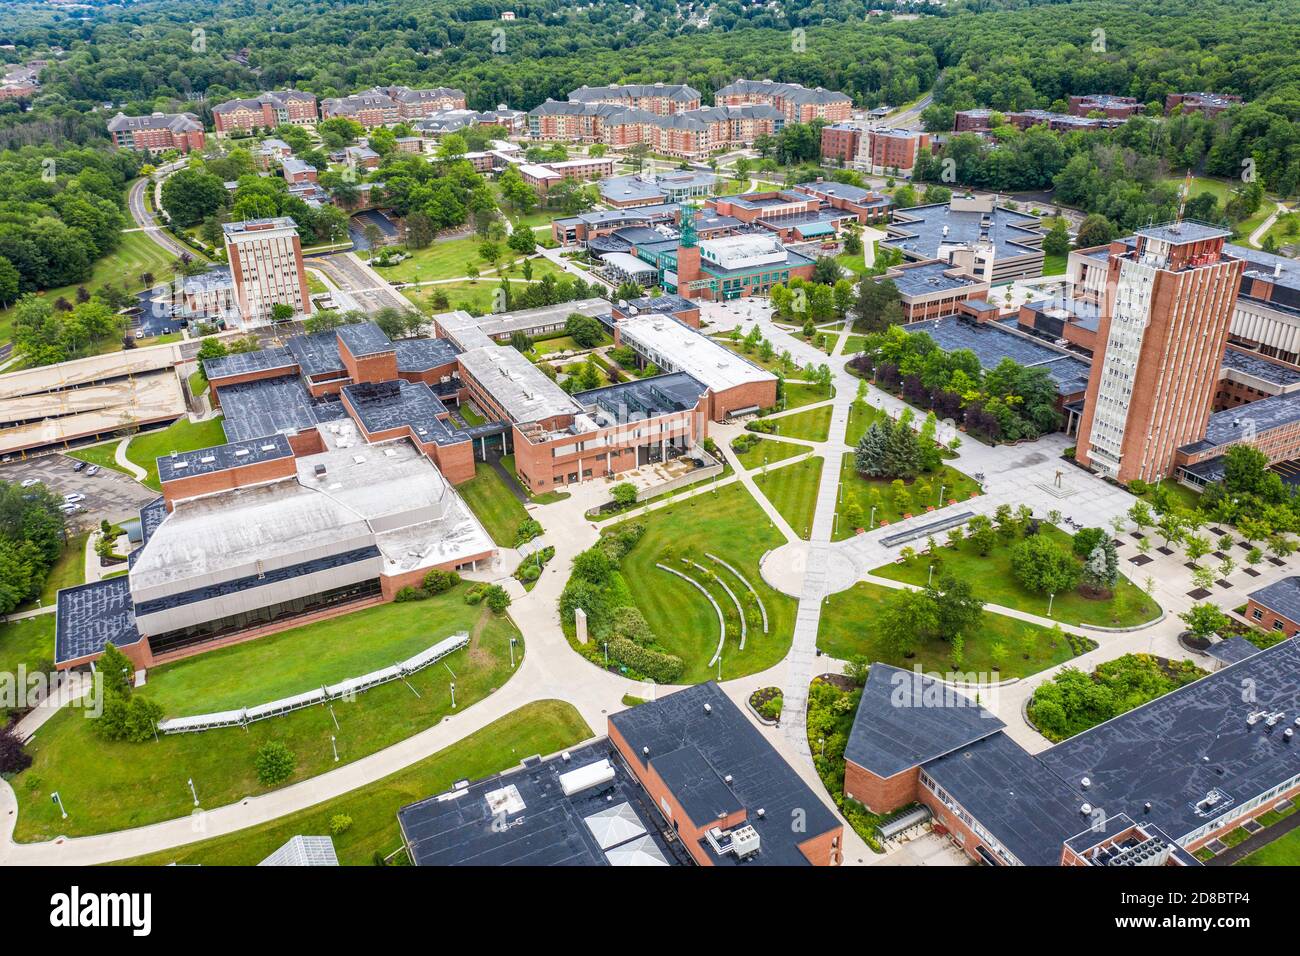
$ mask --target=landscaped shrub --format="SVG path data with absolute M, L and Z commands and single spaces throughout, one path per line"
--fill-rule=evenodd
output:
M 337 814 L 331 817 L 329 825 L 332 836 L 338 836 L 348 831 L 353 826 L 353 818 L 344 814 Z
M 502 585 L 493 584 L 488 586 L 485 592 L 485 602 L 490 610 L 497 614 L 504 613 L 511 603 L 511 597 Z
M 531 518 L 527 518 L 517 527 L 515 542 L 517 546 L 527 542 L 541 535 L 544 530 L 542 526 L 536 519 Z
M 462 581 L 458 572 L 439 569 L 433 569 L 425 577 L 423 581 L 424 590 L 429 594 L 434 595 L 444 593 L 454 587 Z
M 1011 550 L 1011 567 L 1018 581 L 1032 592 L 1042 594 L 1061 594 L 1073 590 L 1079 583 L 1081 572 L 1078 562 L 1069 550 L 1046 537 L 1037 535 L 1018 542 Z
M 292 774 L 295 763 L 295 756 L 287 746 L 277 741 L 269 741 L 258 750 L 254 762 L 258 781 L 265 786 L 274 786 L 288 779 Z
M 394 596 L 394 603 L 401 603 L 426 599 L 428 595 L 426 591 L 410 586 L 405 586 L 398 590 Z
M 14 727 L 10 726 L 0 727 L 0 775 L 8 775 L 20 773 L 32 764 L 32 756 L 25 751 L 23 744 Z
M 616 637 L 608 641 L 609 654 L 611 658 L 644 676 L 658 683 L 673 683 L 680 675 L 683 669 L 683 663 L 680 657 L 660 652 L 641 646 L 626 638 Z

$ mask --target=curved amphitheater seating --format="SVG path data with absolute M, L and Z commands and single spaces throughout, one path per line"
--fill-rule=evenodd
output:
M 235 726 L 242 726 L 260 720 L 282 715 L 298 709 L 343 698 L 350 698 L 363 691 L 390 681 L 403 678 L 424 668 L 468 644 L 469 636 L 467 632 L 459 632 L 422 651 L 403 662 L 357 677 L 349 678 L 337 683 L 253 707 L 165 720 L 158 724 L 158 729 L 165 734 L 186 733 Z

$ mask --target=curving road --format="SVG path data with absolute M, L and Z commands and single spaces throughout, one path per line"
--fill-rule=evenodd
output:
M 150 211 L 145 196 L 145 190 L 154 184 L 152 178 L 140 178 L 134 182 L 128 193 L 128 209 L 139 231 L 145 232 L 148 237 L 168 253 L 178 258 L 183 255 L 193 255 L 192 251 L 168 234 Z M 159 167 L 159 172 L 166 176 L 180 168 L 176 163 L 169 166 Z

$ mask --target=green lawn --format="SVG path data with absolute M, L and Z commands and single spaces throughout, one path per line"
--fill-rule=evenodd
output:
M 805 446 L 783 441 L 761 438 L 745 452 L 737 452 L 737 457 L 742 466 L 750 470 L 758 469 L 767 464 L 775 463 L 793 457 L 807 453 L 809 449 Z
M 452 591 L 429 600 L 382 604 L 240 644 L 233 645 L 150 670 L 146 692 L 163 706 L 166 717 L 184 716 L 256 705 L 378 670 L 409 657 L 455 632 L 471 630 L 480 619 L 480 608 L 464 603 L 465 584 Z
M 174 257 L 165 251 L 144 232 L 124 232 L 118 248 L 94 264 L 91 274 L 84 282 L 47 290 L 43 295 L 53 301 L 61 297 L 73 302 L 79 285 L 93 292 L 107 284 L 125 287 L 127 291 L 134 292 L 144 287 L 139 278 L 143 272 L 152 272 L 156 282 L 170 280 Z M 10 341 L 12 335 L 13 309 L 0 310 L 0 342 Z M 114 346 L 114 350 L 120 348 L 120 337 L 114 336 L 109 340 Z M 203 257 L 191 249 L 195 258 L 203 262 Z
M 979 556 L 969 542 L 963 541 L 957 549 L 941 548 L 939 554 L 943 570 L 974 582 L 978 596 L 991 603 L 1043 616 L 1047 614 L 1047 596 L 1030 593 L 1018 581 L 1011 569 L 1010 559 L 1011 547 L 1000 542 L 987 557 Z M 1090 600 L 1077 591 L 1054 596 L 1052 617 L 1066 624 L 1088 624 L 1109 627 L 1133 626 L 1149 621 L 1159 614 L 1159 606 L 1154 600 L 1126 578 L 1122 577 L 1114 598 L 1107 600 Z M 877 576 L 917 584 L 925 584 L 932 558 L 918 554 L 908 562 L 886 565 L 871 572 Z M 1039 531 L 1068 547 L 1071 536 L 1044 523 Z
M 201 397 L 208 388 L 208 384 L 202 372 L 196 371 L 189 375 L 187 381 L 191 394 L 196 397 Z
M 56 600 L 57 592 L 61 589 L 85 583 L 85 548 L 89 533 L 69 537 L 61 554 L 49 571 L 42 589 L 41 598 L 42 605 L 48 606 Z
M 754 481 L 796 533 L 805 540 L 809 540 L 824 459 L 815 455 L 790 465 L 773 469 L 755 476 Z
M 1300 829 L 1294 829 L 1245 857 L 1236 864 L 1243 866 L 1300 866 Z
M 886 413 L 881 409 L 862 400 L 857 400 L 851 406 L 846 430 L 845 443 L 852 447 L 856 447 L 869 426 L 874 422 L 887 417 Z
M 45 724 L 29 748 L 35 763 L 12 781 L 20 806 L 16 838 L 25 842 L 112 831 L 190 814 L 193 806 L 186 780 L 193 779 L 203 806 L 212 808 L 270 790 L 255 779 L 254 754 L 272 739 L 283 743 L 297 756 L 294 772 L 286 784 L 300 781 L 335 768 L 330 737 L 335 737 L 341 760 L 349 763 L 434 725 L 452 713 L 448 683 L 455 672 L 457 706 L 464 709 L 501 686 L 510 676 L 509 638 L 520 636 L 511 619 L 463 603 L 463 588 L 427 601 L 393 604 L 341 618 L 329 633 L 356 634 L 364 642 L 387 621 L 403 621 L 420 636 L 409 644 L 393 633 L 389 649 L 431 645 L 453 627 L 470 629 L 472 645 L 403 680 L 381 685 L 333 706 L 337 729 L 328 708 L 316 706 L 237 728 L 161 737 L 158 743 L 105 742 L 95 734 L 83 711 L 66 707 Z M 192 712 L 220 703 L 250 703 L 248 689 L 271 695 L 281 689 L 306 689 L 317 677 L 340 676 L 330 669 L 357 666 L 387 656 L 322 647 L 319 624 L 238 646 L 209 665 L 202 657 L 171 672 L 160 667 L 138 693 L 159 694 L 166 704 Z M 48 795 L 60 791 L 70 817 L 62 821 Z M 259 666 L 292 673 L 292 677 L 258 671 Z M 273 640 L 277 655 L 263 650 L 260 643 Z M 522 641 L 514 647 L 516 660 L 521 659 Z M 211 687 L 194 675 L 207 676 Z M 317 665 L 323 654 L 329 663 Z
M 833 386 L 829 393 L 819 385 L 800 383 L 789 383 L 784 386 L 785 409 L 789 410 L 816 403 L 828 401 L 834 397 Z
M 480 259 L 479 250 L 483 240 L 476 236 L 441 241 L 437 241 L 424 249 L 406 250 L 412 254 L 400 263 L 390 267 L 376 267 L 376 271 L 388 281 L 427 281 L 465 276 L 470 262 L 474 263 L 481 273 L 490 267 Z M 498 243 L 504 261 L 506 256 L 514 256 L 513 251 L 506 248 L 503 243 Z M 364 251 L 361 256 L 368 259 Z
M 481 425 L 486 423 L 486 418 L 477 408 L 472 402 L 466 401 L 459 404 L 457 408 L 460 414 L 470 426 L 475 426 Z
M 1042 276 L 1064 275 L 1068 267 L 1068 254 L 1066 255 L 1045 255 Z
M 871 662 L 880 662 L 907 668 L 918 665 L 929 671 L 948 672 L 952 667 L 950 644 L 941 639 L 919 646 L 912 658 L 896 657 L 881 641 L 870 625 L 892 589 L 869 582 L 859 582 L 851 588 L 831 595 L 822 611 L 818 637 L 818 649 L 841 660 L 863 655 Z M 981 627 L 964 636 L 962 671 L 989 672 L 999 670 L 1003 678 L 1022 677 L 1059 664 L 1079 653 L 1063 633 L 985 610 Z M 1001 645 L 1001 652 L 994 653 L 995 645 Z
M 30 674 L 53 667 L 54 657 L 54 636 L 55 614 L 49 613 L 14 621 L 0 622 L 0 675 L 16 674 L 21 664 Z M 5 722 L 2 718 L 6 712 L 4 706 L 0 705 L 0 726 Z
M 833 409 L 831 405 L 823 405 L 789 415 L 784 415 L 778 418 L 764 419 L 775 425 L 775 434 L 785 437 L 810 441 L 825 441 L 828 437 L 831 417 Z
M 174 452 L 186 452 L 227 443 L 222 418 L 218 417 L 194 423 L 186 416 L 165 428 L 141 432 L 133 436 L 127 448 L 126 457 L 149 474 L 143 483 L 156 490 L 160 490 L 156 459 Z
M 457 490 L 483 525 L 497 545 L 501 547 L 515 547 L 518 526 L 529 516 L 522 504 L 494 469 L 486 463 L 478 462 L 475 467 L 476 477 L 457 486 Z
M 685 666 L 680 683 L 695 683 L 717 677 L 717 668 L 707 667 L 717 645 L 718 625 L 715 610 L 692 585 L 654 566 L 664 560 L 668 548 L 676 559 L 688 556 L 709 567 L 706 550 L 737 568 L 758 592 L 768 612 L 770 632 L 763 635 L 760 623 L 750 629 L 744 651 L 738 648 L 738 635 L 729 634 L 722 658 L 722 679 L 732 679 L 766 669 L 782 659 L 790 646 L 796 601 L 771 589 L 761 578 L 758 565 L 763 554 L 786 541 L 742 484 L 733 483 L 630 519 L 645 526 L 645 535 L 621 563 L 623 578 L 635 584 L 630 595 L 666 650 L 683 658 Z M 691 575 L 707 585 L 722 608 L 733 607 L 725 592 L 696 572 Z M 728 579 L 729 584 L 739 598 L 741 583 Z M 695 571 L 677 560 L 674 565 L 689 574 Z
M 847 356 L 853 356 L 859 353 L 865 347 L 866 335 L 851 334 L 846 337 L 842 353 Z
M 496 294 L 500 287 L 500 281 L 494 276 L 485 276 L 476 281 L 468 280 L 401 289 L 401 294 L 420 310 L 429 313 L 434 313 L 462 308 L 472 313 L 483 314 L 491 313 L 496 305 Z M 448 309 L 435 308 L 430 300 L 435 290 L 439 290 L 448 296 Z M 510 282 L 511 292 L 522 292 L 528 283 L 520 282 Z M 540 270 L 535 274 L 540 277 Z
M 332 839 L 341 865 L 371 865 L 376 854 L 387 856 L 402 845 L 396 814 L 404 806 L 448 789 L 460 779 L 479 779 L 510 769 L 529 756 L 553 754 L 594 736 L 592 731 L 571 704 L 553 699 L 528 703 L 441 751 L 379 781 L 303 810 L 252 828 L 124 862 L 130 865 L 166 865 L 171 863 L 216 866 L 246 866 L 256 864 L 297 834 L 328 835 L 332 817 L 343 814 L 353 820 L 351 828 Z
M 860 253 L 856 255 L 845 253 L 836 256 L 836 262 L 843 267 L 848 269 L 857 275 L 861 275 L 867 271 L 864 254 Z
M 853 452 L 846 452 L 841 459 L 840 484 L 841 490 L 837 511 L 841 516 L 833 534 L 833 540 L 843 540 L 856 532 L 854 525 L 843 517 L 850 505 L 855 502 L 861 511 L 861 527 L 868 528 L 874 505 L 876 526 L 883 520 L 894 524 L 908 514 L 922 514 L 927 505 L 940 505 L 939 491 L 942 484 L 944 507 L 949 500 L 956 499 L 959 505 L 978 490 L 978 484 L 963 473 L 946 465 L 932 473 L 904 483 L 907 493 L 903 503 L 897 501 L 891 481 L 865 478 L 855 470 Z

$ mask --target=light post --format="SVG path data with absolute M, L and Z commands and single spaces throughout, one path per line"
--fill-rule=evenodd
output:
M 818 740 L 820 751 L 820 755 L 824 760 L 824 753 L 825 737 L 819 737 Z
M 604 657 L 604 662 L 607 670 L 609 664 L 608 651 L 608 640 L 601 642 L 603 643 Z
M 330 737 L 333 752 L 334 762 L 339 762 L 339 756 L 336 745 L 336 738 L 333 734 Z
M 194 807 L 199 807 L 199 801 L 194 783 L 191 777 L 186 781 L 192 793 Z
M 871 515 L 869 525 L 870 529 L 875 527 L 874 517 L 876 510 L 876 506 L 873 505 L 871 509 Z
M 56 791 L 51 794 L 52 802 L 59 807 L 63 819 L 67 819 L 68 815 L 65 809 L 58 791 Z
M 1052 613 L 1052 609 L 1054 598 L 1054 593 L 1049 595 L 1049 604 L 1047 614 L 1048 617 L 1050 617 Z
M 937 507 L 941 508 L 944 496 L 945 486 L 941 483 L 937 503 Z
M 455 682 L 454 680 L 450 682 L 451 705 L 453 710 L 456 708 L 455 695 Z
M 927 586 L 932 586 L 932 581 L 934 564 L 931 563 L 928 568 Z
M 511 663 L 511 668 L 514 669 L 515 665 L 514 649 L 516 642 L 516 638 L 510 637 L 509 644 Z

